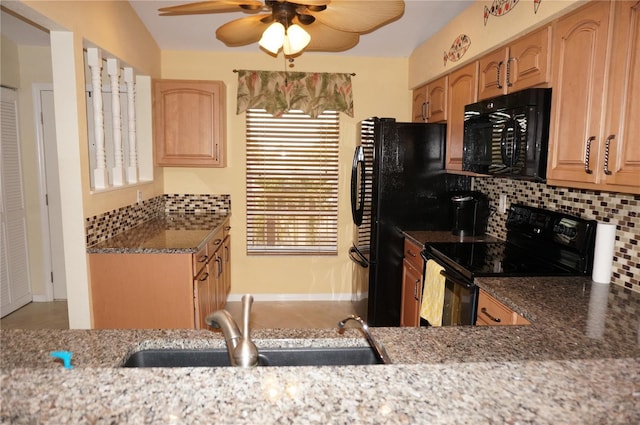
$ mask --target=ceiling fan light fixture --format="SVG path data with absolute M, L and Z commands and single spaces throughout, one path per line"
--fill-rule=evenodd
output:
M 278 22 L 274 22 L 264 31 L 260 40 L 259 45 L 268 51 L 276 55 L 282 46 L 285 38 L 285 28 L 282 24 Z
M 294 24 L 287 29 L 283 44 L 284 55 L 294 55 L 298 53 L 308 46 L 309 42 L 310 44 L 311 37 L 308 32 L 298 25 Z

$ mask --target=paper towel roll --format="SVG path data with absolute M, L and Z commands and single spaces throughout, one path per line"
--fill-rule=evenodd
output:
M 613 258 L 615 241 L 616 225 L 611 223 L 602 223 L 598 222 L 596 230 L 596 234 L 592 280 L 599 283 L 610 283 L 611 278 Z

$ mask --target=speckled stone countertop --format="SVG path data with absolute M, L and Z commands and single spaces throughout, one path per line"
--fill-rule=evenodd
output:
M 393 365 L 255 368 L 247 370 L 231 368 L 171 368 L 127 369 L 119 367 L 128 354 L 144 348 L 179 347 L 191 348 L 224 347 L 220 333 L 207 331 L 169 330 L 32 331 L 0 330 L 2 423 L 89 423 L 93 424 L 134 423 L 322 424 L 371 423 L 398 424 L 443 423 L 627 424 L 640 422 L 640 295 L 614 285 L 598 285 L 585 278 L 485 278 L 476 283 L 533 322 L 528 326 L 419 328 L 372 328 L 373 335 L 385 346 Z M 339 346 L 366 345 L 366 341 L 356 329 L 349 329 L 341 336 L 336 329 L 276 329 L 252 331 L 257 346 Z M 66 370 L 48 355 L 52 350 L 72 350 L 74 369 Z
M 229 219 L 230 215 L 208 214 L 166 214 L 155 218 L 121 233 L 112 238 L 87 248 L 87 253 L 196 253 Z

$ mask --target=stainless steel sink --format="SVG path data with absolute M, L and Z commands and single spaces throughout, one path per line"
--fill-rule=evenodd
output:
M 315 347 L 311 348 L 263 348 L 259 350 L 258 366 L 319 366 L 342 365 L 365 365 L 382 364 L 382 362 L 370 347 L 352 347 L 324 348 Z M 127 358 L 122 367 L 230 367 L 229 354 L 226 349 L 149 349 L 135 352 Z

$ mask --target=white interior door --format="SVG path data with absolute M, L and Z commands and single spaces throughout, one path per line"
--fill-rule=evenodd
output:
M 0 93 L 0 235 L 0 318 L 32 301 L 32 297 L 29 278 L 26 223 L 26 212 L 23 191 L 18 124 L 17 93 L 13 90 L 2 87 Z
M 42 115 L 41 140 L 45 166 L 41 172 L 45 173 L 46 209 L 48 228 L 48 232 L 44 232 L 43 243 L 48 244 L 51 261 L 51 276 L 53 284 L 53 299 L 66 299 L 67 295 L 64 253 L 61 206 L 56 141 L 54 104 L 53 99 L 53 90 L 40 90 L 40 99 Z

